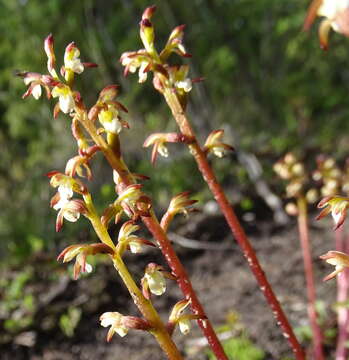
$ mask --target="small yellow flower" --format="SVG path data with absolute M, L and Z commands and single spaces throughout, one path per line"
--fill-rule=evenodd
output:
M 118 134 L 120 133 L 122 129 L 122 125 L 120 121 L 118 110 L 113 105 L 109 105 L 108 104 L 107 109 L 103 109 L 99 112 L 98 117 L 99 120 L 102 125 L 106 131 L 114 134 Z
M 63 84 L 59 84 L 52 89 L 52 97 L 56 98 L 57 96 L 59 99 L 59 104 L 60 110 L 64 113 L 69 113 L 73 111 L 75 107 L 75 102 L 73 94 L 69 86 Z
M 75 73 L 80 74 L 84 71 L 84 66 L 81 62 L 80 57 L 79 59 L 80 53 L 79 49 L 76 46 L 74 42 L 71 42 L 66 48 L 64 56 L 64 63 L 65 71 L 71 71 Z

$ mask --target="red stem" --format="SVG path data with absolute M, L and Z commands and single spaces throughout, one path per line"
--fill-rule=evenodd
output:
M 314 358 L 318 360 L 324 360 L 323 349 L 322 350 L 323 337 L 317 320 L 316 303 L 316 294 L 314 280 L 311 251 L 309 239 L 308 225 L 307 204 L 306 199 L 302 196 L 300 196 L 297 201 L 299 214 L 298 215 L 298 225 L 304 265 L 308 302 L 308 315 L 313 335 Z
M 202 330 L 213 352 L 218 360 L 228 360 L 228 359 L 218 338 L 200 302 L 197 297 L 190 280 L 184 268 L 176 254 L 164 230 L 160 225 L 153 211 L 150 217 L 142 217 L 143 222 L 155 238 L 172 271 L 177 278 L 178 285 L 187 299 L 191 299 L 191 309 L 195 314 L 199 314 L 202 319 L 197 320 L 198 324 Z M 118 172 L 123 188 L 134 183 L 133 177 L 129 170 L 122 160 L 122 158 L 117 158 L 111 148 L 105 142 L 102 137 L 97 135 L 96 129 L 93 123 L 86 116 L 82 118 L 82 123 L 93 139 L 103 152 L 107 160 L 113 169 Z
M 341 274 L 337 276 L 337 301 L 339 305 L 337 318 L 338 330 L 337 344 L 336 353 L 336 360 L 347 360 L 347 348 L 346 344 L 348 339 L 349 311 L 346 307 L 340 304 L 346 301 L 348 297 L 349 279 L 349 270 L 345 269 Z M 335 231 L 336 251 L 346 252 L 348 247 L 345 241 L 343 226 Z
M 210 322 L 207 318 L 203 308 L 200 302 L 185 270 L 162 228 L 156 218 L 154 216 L 150 217 L 143 217 L 142 220 L 159 244 L 159 246 L 167 261 L 173 273 L 177 277 L 177 282 L 186 299 L 191 299 L 191 307 L 193 312 L 203 318 L 197 320 L 198 324 L 206 337 L 211 348 L 218 360 L 228 360 L 228 359 Z
M 191 127 L 184 111 L 180 103 L 174 90 L 167 88 L 164 91 L 164 96 L 181 131 L 184 135 L 194 139 L 193 143 L 188 146 L 196 161 L 204 179 L 207 183 L 215 199 L 219 205 L 224 216 L 250 267 L 264 295 L 276 318 L 278 324 L 281 326 L 283 334 L 287 339 L 295 355 L 297 360 L 304 360 L 305 356 L 304 352 L 299 343 L 273 291 L 257 258 L 256 254 L 236 216 L 234 211 L 227 199 L 223 190 L 219 184 L 212 169 L 209 164 L 206 155 L 198 144 L 194 132 Z

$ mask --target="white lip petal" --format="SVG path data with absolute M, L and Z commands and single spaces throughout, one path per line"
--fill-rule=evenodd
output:
M 183 319 L 185 320 L 180 320 L 178 323 L 180 331 L 184 334 L 185 334 L 185 335 L 189 333 L 191 328 L 190 321 L 187 319 Z
M 155 273 L 145 275 L 147 279 L 150 291 L 155 295 L 159 296 L 163 294 L 166 290 L 166 283 L 165 279 L 162 274 L 158 271 L 153 272 Z
M 39 84 L 35 85 L 32 89 L 32 93 L 33 97 L 37 100 L 41 97 L 42 91 L 41 86 L 42 85 Z
M 71 222 L 75 222 L 79 219 L 80 215 L 80 213 L 78 212 L 67 209 L 68 210 L 64 210 L 63 217 L 67 220 Z
M 92 264 L 86 263 L 85 266 L 85 270 L 87 273 L 91 273 L 93 269 L 94 268 L 90 265 Z
M 68 94 L 70 95 L 61 95 L 59 98 L 59 102 L 60 108 L 63 113 L 67 113 L 71 112 L 74 108 L 75 107 L 75 103 L 73 98 L 72 95 Z

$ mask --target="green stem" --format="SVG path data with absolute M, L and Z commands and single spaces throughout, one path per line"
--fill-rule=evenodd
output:
M 121 257 L 116 251 L 113 256 L 113 264 L 126 286 L 133 299 L 134 303 L 151 326 L 150 332 L 152 333 L 167 356 L 171 360 L 181 360 L 182 356 L 171 338 L 166 328 L 155 309 L 150 301 L 145 298 L 133 279 Z M 108 245 L 113 244 L 112 240 L 105 226 L 101 222 L 100 218 L 96 212 L 90 196 L 89 195 L 84 197 L 89 213 L 89 219 L 97 235 L 102 242 Z M 113 247 L 115 249 L 114 244 Z

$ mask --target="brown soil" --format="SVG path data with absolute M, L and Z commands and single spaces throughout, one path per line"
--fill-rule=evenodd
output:
M 130 332 L 126 338 L 119 338 L 116 334 L 110 344 L 105 343 L 106 329 L 99 327 L 98 316 L 105 311 L 118 311 L 124 314 L 138 315 L 122 284 L 116 278 L 113 269 L 105 264 L 100 264 L 94 274 L 77 282 L 67 280 L 62 286 L 62 275 L 59 286 L 57 281 L 48 285 L 44 269 L 37 269 L 37 277 L 42 280 L 36 284 L 35 291 L 38 295 L 38 303 L 43 302 L 42 297 L 61 286 L 60 290 L 53 294 L 36 315 L 34 325 L 14 337 L 2 346 L 1 359 L 60 360 L 93 360 L 100 359 L 159 360 L 164 358 L 151 336 L 138 332 Z M 240 320 L 236 332 L 245 331 L 253 342 L 266 352 L 266 359 L 292 358 L 292 354 L 248 267 L 236 244 L 232 240 L 221 216 L 208 217 L 198 213 L 190 221 L 181 225 L 177 233 L 192 239 L 196 239 L 218 245 L 227 244 L 227 250 L 194 250 L 176 246 L 209 317 L 216 326 L 226 323 L 228 314 L 238 314 Z M 267 222 L 262 221 L 257 225 L 246 224 L 250 238 L 266 273 L 281 303 L 293 326 L 297 327 L 307 325 L 305 286 L 301 253 L 298 240 L 296 223 L 292 222 L 284 228 L 274 228 Z M 334 247 L 330 219 L 312 224 L 311 233 L 318 297 L 329 308 L 334 301 L 336 285 L 335 281 L 324 283 L 320 279 L 333 270 L 317 258 Z M 83 308 L 83 316 L 72 339 L 65 337 L 56 325 L 59 317 L 71 303 Z M 132 271 L 140 277 L 145 265 L 151 261 L 163 262 L 155 249 L 140 257 L 128 256 L 126 259 Z M 167 295 L 155 300 L 155 304 L 165 318 L 169 308 L 181 298 L 179 292 L 174 283 L 169 285 Z M 203 336 L 195 324 L 191 333 L 186 338 L 176 333 L 175 337 L 182 349 L 191 348 L 190 341 Z M 207 359 L 202 349 L 193 355 L 184 354 L 186 359 Z M 325 328 L 333 326 L 335 315 L 329 311 Z M 33 336 L 34 340 L 25 345 L 25 337 Z M 61 265 L 58 269 L 62 270 L 65 266 Z

